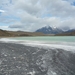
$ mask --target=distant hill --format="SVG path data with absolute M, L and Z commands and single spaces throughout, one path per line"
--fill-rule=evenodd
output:
M 56 34 L 56 36 L 75 36 L 75 30 L 73 29 L 71 30 L 69 30 L 65 32 L 60 34 Z
M 72 30 L 68 30 L 69 31 L 63 32 L 62 30 L 56 28 L 54 28 L 54 31 L 52 31 L 53 30 L 53 28 L 50 27 L 43 27 L 42 29 L 45 29 L 43 31 L 46 31 L 46 32 L 42 32 L 38 30 L 38 31 L 35 32 L 24 32 L 24 31 L 6 31 L 6 30 L 2 30 L 0 29 L 0 37 L 21 37 L 21 36 L 54 36 L 55 35 L 55 36 L 75 36 L 75 30 L 73 29 Z M 55 33 L 55 34 L 52 34 L 52 33 Z M 47 29 L 49 29 L 47 30 Z M 46 29 L 46 30 L 45 30 Z M 49 31 L 49 32 L 48 31 Z M 58 34 L 57 34 L 58 33 Z
M 30 32 L 18 31 L 11 31 L 1 30 L 0 28 L 0 37 L 14 37 L 19 36 L 17 37 L 22 36 L 46 36 L 46 34 L 38 32 Z
M 67 31 L 66 32 L 66 33 L 70 32 L 74 32 L 75 30 L 75 29 L 71 29 Z
M 13 35 L 8 32 L 9 31 L 2 30 L 0 28 L 0 36 L 10 36 Z
M 46 27 L 43 27 L 35 31 L 36 32 L 41 32 L 45 34 L 54 34 L 63 33 L 64 31 L 60 29 L 55 27 L 56 28 L 53 28 L 49 26 L 44 26 Z

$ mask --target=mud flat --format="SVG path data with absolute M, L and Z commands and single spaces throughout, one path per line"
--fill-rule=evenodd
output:
M 0 75 L 75 75 L 75 53 L 74 53 L 70 51 L 66 51 L 62 49 L 59 49 L 55 48 L 57 49 L 48 48 L 48 49 L 41 47 L 35 47 L 20 45 L 22 44 L 6 43 L 0 42 Z

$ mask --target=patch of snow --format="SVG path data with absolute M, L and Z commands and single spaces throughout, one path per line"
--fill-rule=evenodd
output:
M 16 59 L 16 57 L 13 57 L 13 59 Z
M 7 57 L 6 53 L 4 56 Z
M 57 27 L 52 27 L 53 30 L 57 29 Z
M 35 75 L 35 71 L 34 70 L 31 72 L 30 72 L 26 74 Z
M 51 71 L 52 75 L 57 75 L 55 72 Z

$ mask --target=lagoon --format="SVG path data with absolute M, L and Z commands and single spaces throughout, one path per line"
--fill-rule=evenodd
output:
M 16 37 L 11 39 L 19 40 L 23 40 L 36 41 L 43 41 L 50 42 L 54 41 L 61 42 L 59 41 L 64 42 L 75 42 L 75 36 L 38 36 L 34 37 Z

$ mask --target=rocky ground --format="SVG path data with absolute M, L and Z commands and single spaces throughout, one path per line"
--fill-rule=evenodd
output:
M 18 44 L 8 43 L 0 43 L 0 75 L 75 75 L 75 53 L 69 52 L 71 51 L 67 51 L 60 49 L 51 49 L 47 48 L 49 49 L 34 47 L 26 46 Z

